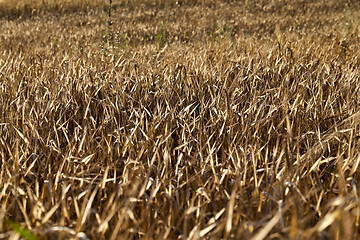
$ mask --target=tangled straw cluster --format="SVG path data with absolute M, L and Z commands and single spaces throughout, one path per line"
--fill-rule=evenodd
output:
M 264 1 L 256 6 L 247 1 L 245 5 L 218 0 L 207 3 L 183 2 L 144 2 L 138 5 L 124 1 L 114 2 L 113 24 L 110 28 L 106 20 L 107 12 L 95 7 L 82 11 L 66 11 L 38 14 L 43 8 L 39 5 L 31 17 L 0 21 L 0 155 L 0 237 L 20 237 L 28 239 L 78 238 L 83 239 L 155 238 L 164 239 L 232 238 L 243 239 L 286 238 L 299 239 L 319 237 L 359 238 L 360 203 L 358 194 L 359 170 L 359 49 L 360 38 L 356 16 L 358 5 L 349 6 L 340 1 L 328 1 L 319 7 L 321 15 L 333 11 L 333 16 L 309 18 L 312 8 L 319 3 L 310 1 L 300 8 L 301 2 L 286 7 L 275 1 Z M 292 11 L 300 17 L 297 24 L 291 26 Z M 254 17 L 256 10 L 262 13 L 263 18 Z M 273 28 L 278 17 L 282 22 Z M 72 9 L 67 4 L 59 9 Z M 345 13 L 340 7 L 349 7 Z

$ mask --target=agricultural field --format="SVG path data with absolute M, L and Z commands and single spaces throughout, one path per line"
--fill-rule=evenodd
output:
M 212 0 L 206 1 L 184 0 L 175 1 L 157 0 L 77 0 L 71 1 L 31 0 L 18 1 L 0 0 L 0 239 L 321 239 L 360 239 L 360 1 L 271 0 L 251 1 Z

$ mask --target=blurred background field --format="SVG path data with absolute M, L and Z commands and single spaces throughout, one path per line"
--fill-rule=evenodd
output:
M 1 0 L 0 8 L 0 239 L 175 239 L 358 239 L 360 232 L 359 168 L 360 108 L 360 60 L 359 1 L 267 0 L 157 1 L 83 1 L 17 1 Z

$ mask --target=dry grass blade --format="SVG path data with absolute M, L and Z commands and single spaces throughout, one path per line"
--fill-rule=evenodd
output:
M 261 240 L 266 238 L 268 234 L 280 220 L 281 218 L 281 217 L 280 213 L 277 213 L 260 231 L 251 239 L 254 240 Z
M 97 189 L 95 189 L 92 193 L 89 199 L 86 203 L 86 206 L 84 212 L 82 213 L 82 217 L 80 225 L 84 225 L 87 218 L 90 212 L 91 207 L 95 197 L 97 193 Z
M 71 186 L 72 185 L 68 185 L 64 190 L 62 194 L 62 198 L 50 209 L 43 218 L 41 222 L 43 224 L 47 223 L 52 216 L 59 207 L 64 199 L 65 199 L 66 194 L 70 188 Z
M 93 154 L 91 154 L 85 157 L 81 160 L 81 163 L 84 163 L 85 165 L 89 163 L 89 162 L 95 154 L 94 152 Z
M 315 227 L 318 232 L 322 232 L 323 231 L 329 226 L 337 219 L 339 215 L 339 211 L 336 211 L 329 213 L 323 218 L 321 222 L 319 222 L 318 226 Z

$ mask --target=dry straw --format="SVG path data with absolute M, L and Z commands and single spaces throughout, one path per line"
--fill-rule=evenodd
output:
M 290 1 L 235 2 L 227 1 L 196 2 L 190 1 L 112 1 L 111 28 L 108 23 L 109 3 L 80 1 L 59 3 L 34 1 L 15 6 L 7 2 L 0 4 L 0 96 L 0 238 L 51 239 L 182 239 L 266 239 L 359 238 L 360 203 L 358 194 L 359 174 L 359 49 L 360 37 L 358 28 L 359 4 L 346 1 Z

